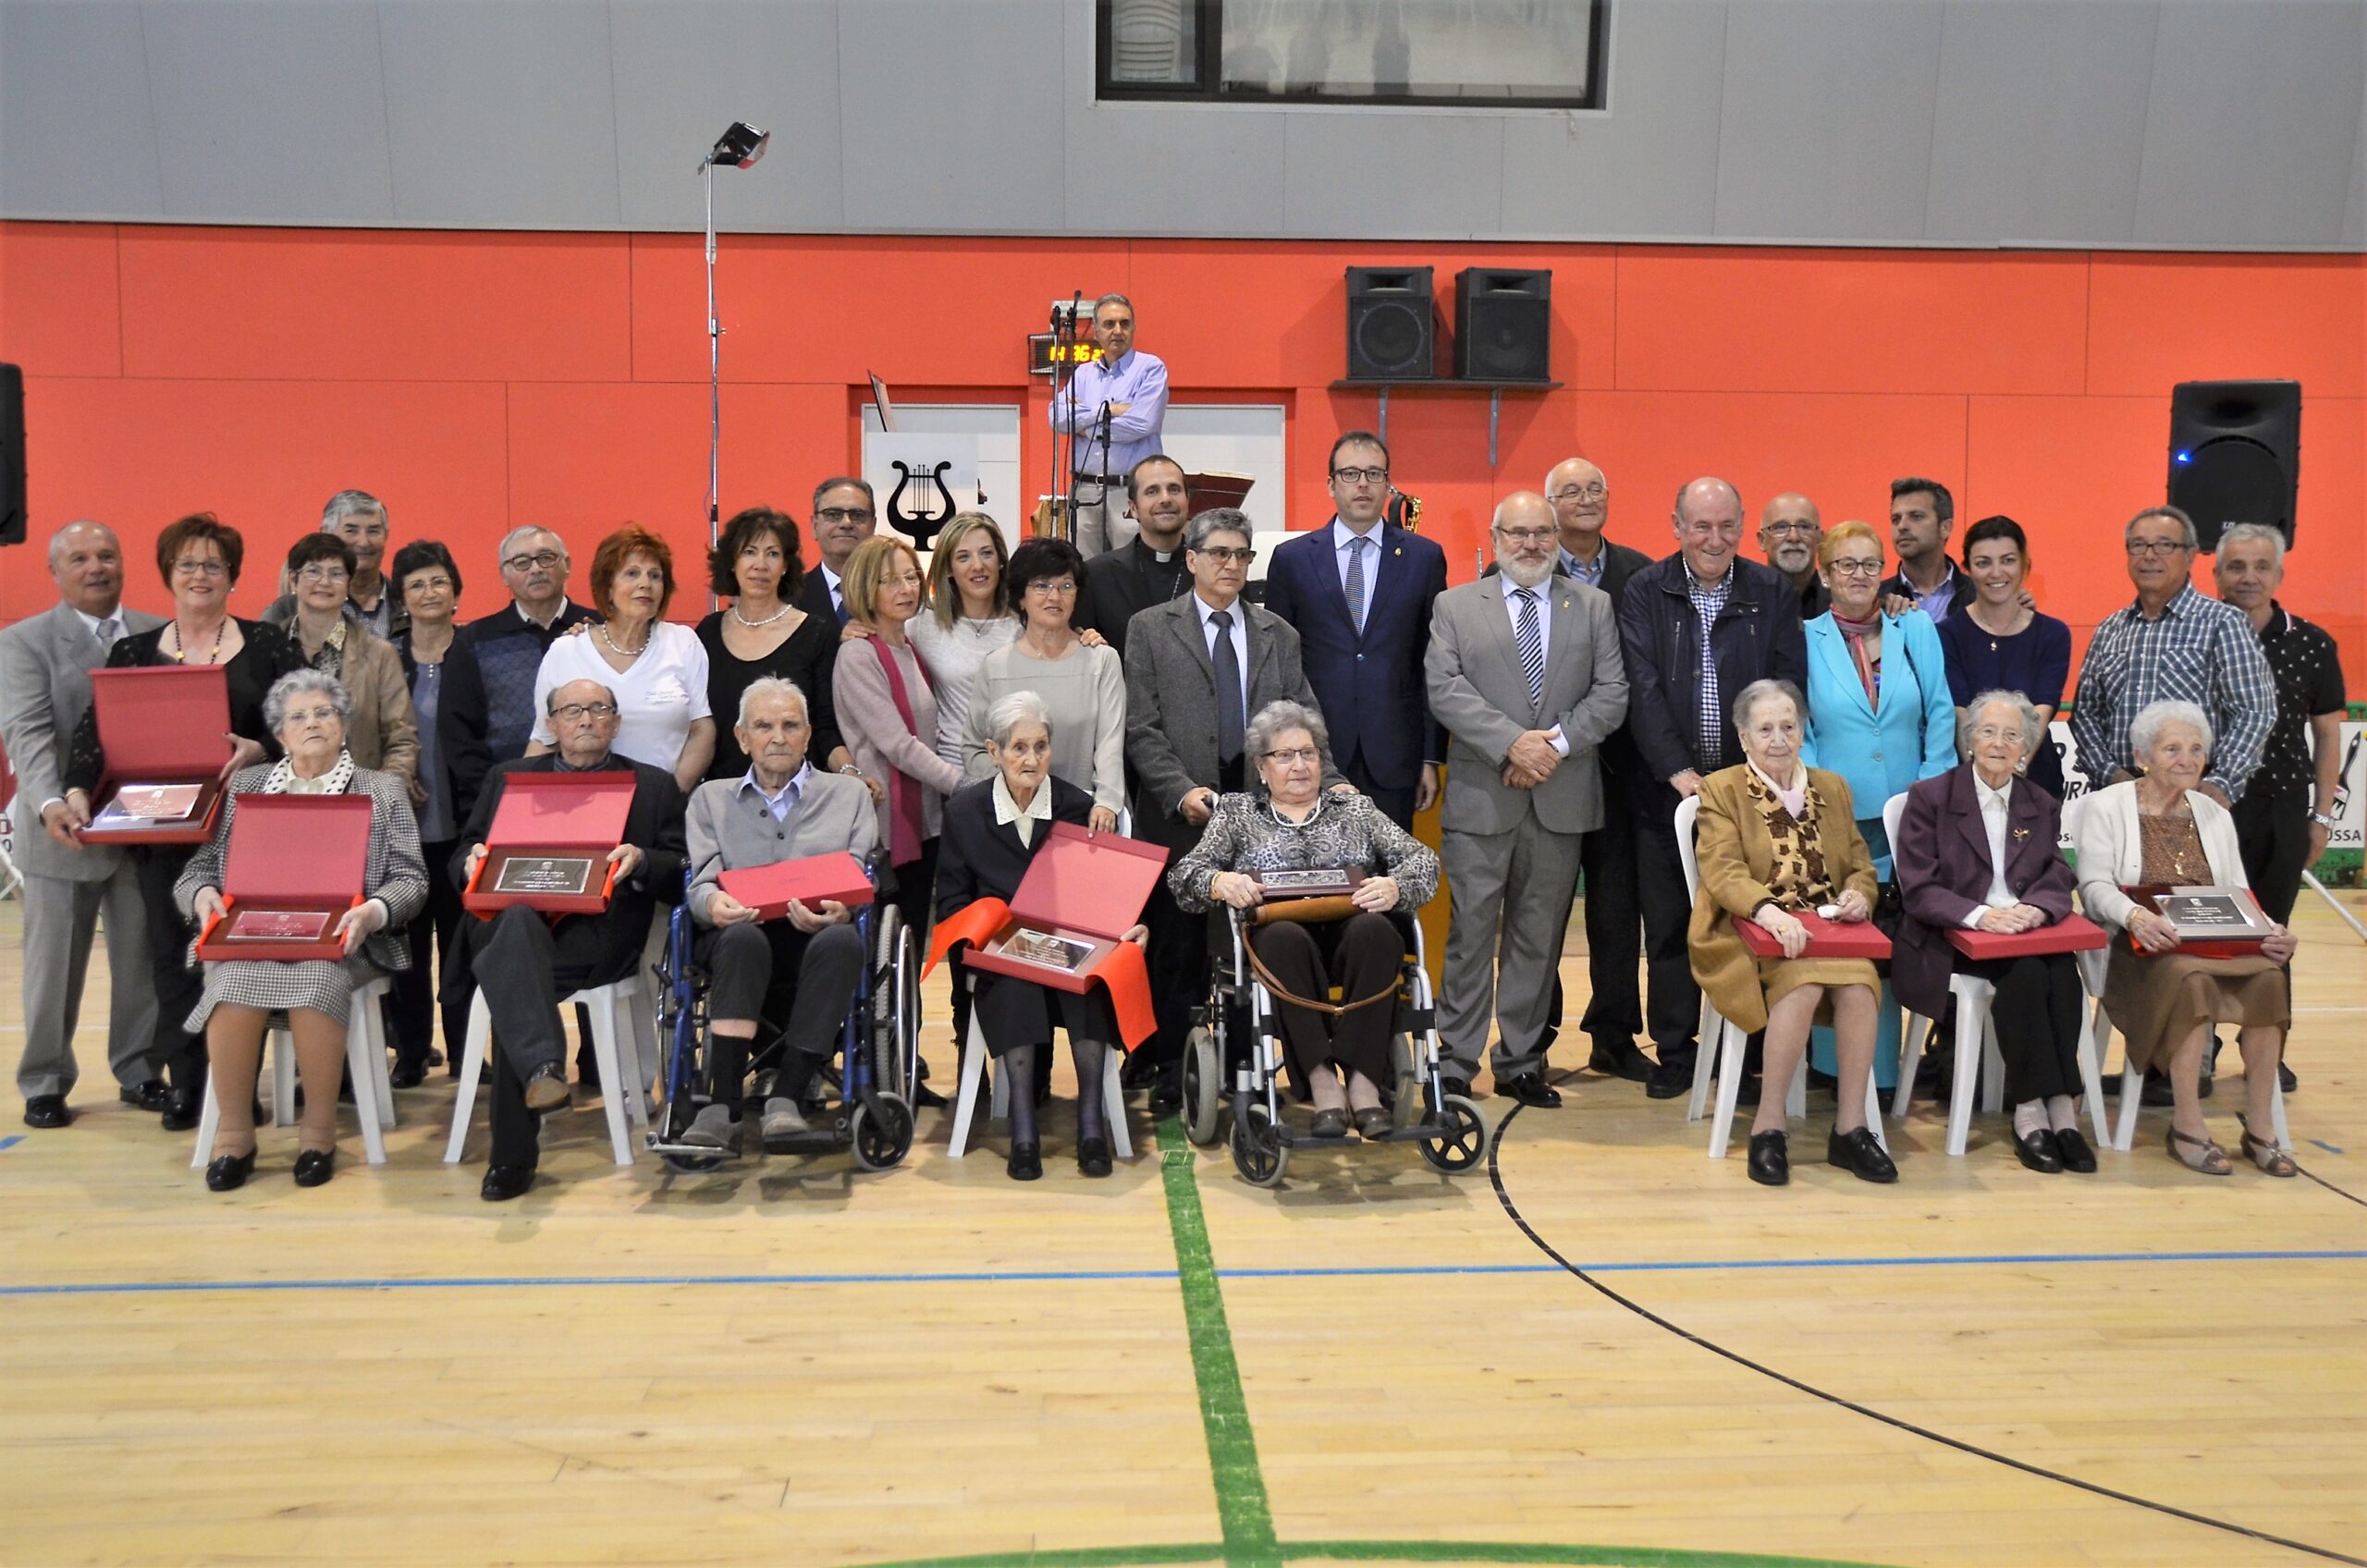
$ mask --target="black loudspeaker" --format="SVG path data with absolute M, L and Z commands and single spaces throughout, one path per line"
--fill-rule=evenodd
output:
M 17 364 L 0 362 L 0 545 L 25 543 L 28 526 L 22 371 Z
M 1456 274 L 1455 375 L 1460 379 L 1488 381 L 1550 381 L 1551 271 L 1474 268 Z
M 1434 378 L 1436 342 L 1431 267 L 1389 268 L 1351 266 L 1347 268 L 1347 378 L 1355 380 L 1407 380 Z
M 2295 380 L 2181 382 L 2173 390 L 2167 499 L 2193 518 L 2205 553 L 2214 551 L 2224 529 L 2237 522 L 2257 522 L 2278 528 L 2289 547 L 2294 543 L 2301 387 Z

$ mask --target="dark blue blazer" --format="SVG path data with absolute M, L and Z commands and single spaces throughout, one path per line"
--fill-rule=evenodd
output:
M 1361 637 L 1348 614 L 1334 548 L 1332 519 L 1320 528 L 1294 535 L 1275 549 L 1268 570 L 1265 606 L 1298 631 L 1305 673 L 1331 732 L 1331 754 L 1343 768 L 1358 755 L 1375 785 L 1392 790 L 1417 787 L 1422 764 L 1442 760 L 1444 738 L 1428 712 L 1424 674 L 1433 600 L 1447 586 L 1445 556 L 1439 544 L 1383 521 L 1378 529 L 1377 582 L 1367 584 L 1369 602 Z

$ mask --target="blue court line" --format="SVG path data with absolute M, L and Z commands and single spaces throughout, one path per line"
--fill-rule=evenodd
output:
M 24 1141 L 24 1135 L 18 1134 L 0 1137 L 0 1151 L 4 1151 Z
M 1175 1281 L 1180 1276 L 1173 1268 L 1138 1269 L 690 1275 L 510 1276 L 92 1282 L 0 1284 L 0 1297 L 164 1293 L 452 1289 L 989 1284 L 1056 1282 Z M 1747 1270 L 2063 1265 L 2067 1264 L 2367 1260 L 2367 1249 L 2147 1252 L 2141 1253 L 1946 1255 L 1914 1257 L 1635 1261 L 1583 1264 L 1589 1272 L 1661 1273 Z M 1244 1268 L 1219 1270 L 1226 1280 L 1371 1278 L 1551 1274 L 1565 1271 L 1556 1263 Z

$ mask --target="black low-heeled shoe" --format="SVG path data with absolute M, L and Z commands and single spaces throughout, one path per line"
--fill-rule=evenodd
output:
M 1836 1130 L 1829 1135 L 1827 1156 L 1828 1163 L 1846 1170 L 1861 1180 L 1877 1183 L 1894 1183 L 1899 1176 L 1896 1168 L 1870 1128 L 1861 1126 L 1846 1133 Z
M 1013 1144 L 1007 1159 L 1007 1174 L 1014 1181 L 1029 1182 L 1039 1179 L 1043 1173 L 1039 1146 L 1036 1143 Z
M 2098 1168 L 2096 1158 L 2091 1146 L 2077 1130 L 2055 1129 L 2053 1135 L 2058 1156 L 2065 1170 L 2073 1173 L 2094 1174 Z
M 160 1117 L 160 1127 L 166 1132 L 180 1132 L 195 1129 L 201 1120 L 204 1084 L 202 1078 L 194 1084 L 176 1084 L 170 1091 L 167 1103 Z
M 333 1149 L 310 1149 L 300 1151 L 294 1163 L 293 1177 L 296 1186 L 311 1188 L 325 1184 L 333 1176 L 336 1154 Z
M 1760 1184 L 1773 1186 L 1788 1184 L 1789 1175 L 1786 1134 L 1780 1131 L 1751 1133 L 1748 1144 L 1748 1170 L 1750 1180 Z
M 2047 1129 L 2041 1128 L 2017 1135 L 2015 1145 L 2017 1158 L 2023 1166 L 2039 1173 L 2059 1173 L 2064 1168 L 2054 1134 Z
M 1089 1178 L 1102 1178 L 1110 1176 L 1113 1170 L 1111 1151 L 1108 1140 L 1098 1137 L 1081 1139 L 1077 1148 L 1076 1158 L 1081 1174 Z
M 255 1152 L 251 1150 L 242 1155 L 224 1155 L 216 1157 L 205 1169 L 205 1182 L 210 1191 L 229 1192 L 243 1186 L 252 1172 L 255 1162 Z

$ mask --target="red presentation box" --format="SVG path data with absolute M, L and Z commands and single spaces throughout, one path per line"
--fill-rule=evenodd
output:
M 2002 960 L 2023 956 L 2096 950 L 2108 947 L 2108 933 L 2076 912 L 2059 922 L 2022 933 L 2003 934 L 1953 927 L 1946 932 L 1947 940 L 1959 952 L 1975 961 Z
M 1091 989 L 1102 961 L 1139 919 L 1169 857 L 1165 847 L 1108 832 L 1094 834 L 1072 823 L 1055 822 L 1011 902 L 1012 919 L 984 946 L 965 949 L 963 961 L 969 966 L 1082 994 Z
M 1810 937 L 1801 958 L 1858 958 L 1880 961 L 1892 957 L 1891 940 L 1870 922 L 1840 924 L 1809 911 L 1789 912 L 1807 927 Z M 1747 949 L 1758 957 L 1783 958 L 1782 944 L 1755 921 L 1739 917 L 1734 924 Z
M 335 926 L 344 913 L 362 901 L 373 804 L 368 795 L 269 795 L 255 793 L 238 797 L 222 885 L 226 913 L 209 921 L 195 947 L 200 960 L 337 960 L 344 950 Z
M 93 707 L 105 766 L 92 800 L 93 822 L 76 832 L 84 843 L 199 845 L 211 838 L 223 795 L 220 772 L 230 754 L 227 671 L 220 666 L 170 666 L 92 671 Z
M 850 852 L 840 851 L 754 867 L 726 869 L 719 874 L 718 886 L 734 899 L 757 911 L 761 922 L 786 918 L 788 901 L 793 899 L 816 911 L 823 901 L 837 901 L 852 909 L 871 904 L 876 891 L 861 863 Z
M 517 904 L 551 913 L 602 913 L 607 907 L 616 875 L 607 857 L 621 843 L 637 781 L 632 772 L 509 773 L 486 836 L 486 853 L 463 893 L 464 907 L 486 917 Z

